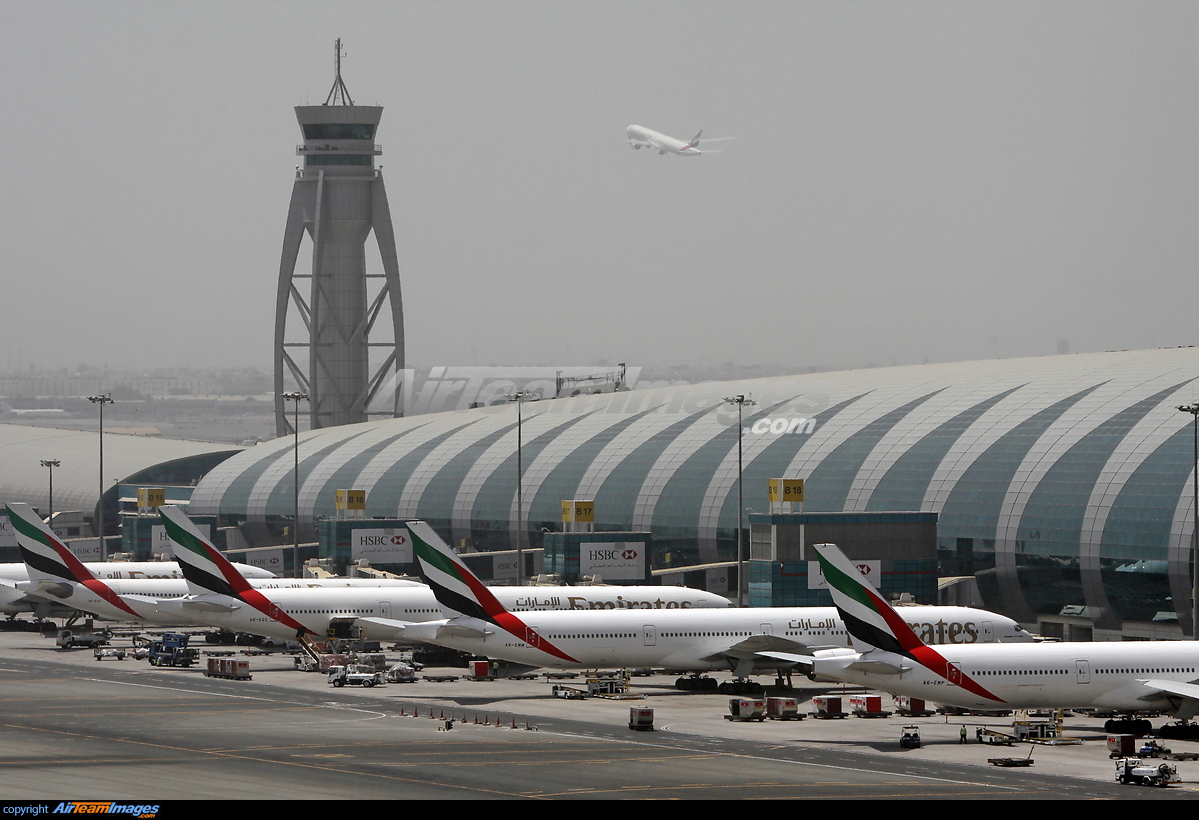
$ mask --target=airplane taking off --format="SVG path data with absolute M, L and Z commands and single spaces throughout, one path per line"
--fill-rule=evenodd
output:
M 1103 642 L 1055 642 L 1018 646 L 979 644 L 930 647 L 917 636 L 834 544 L 813 546 L 835 602 L 857 648 L 814 652 L 807 655 L 771 652 L 772 657 L 798 662 L 817 679 L 835 680 L 963 708 L 984 710 L 1094 708 L 1119 712 L 1164 711 L 1185 722 L 1199 713 L 1199 641 Z M 1127 727 L 1109 724 L 1108 731 L 1126 731 Z
M 630 144 L 635 150 L 644 147 L 655 149 L 661 154 L 670 153 L 681 156 L 695 156 L 704 153 L 697 149 L 702 133 L 702 128 L 690 142 L 685 142 L 638 125 L 629 125 L 626 133 Z
M 13 417 L 20 419 L 25 418 L 70 418 L 71 414 L 65 410 L 53 408 L 17 409 L 4 402 L 0 402 L 0 414 Z
M 531 666 L 574 669 L 660 667 L 698 672 L 730 669 L 737 681 L 722 685 L 721 691 L 736 694 L 760 691 L 760 685 L 743 680 L 753 672 L 792 667 L 795 661 L 780 661 L 764 654 L 768 650 L 810 652 L 822 647 L 844 647 L 847 636 L 834 607 L 780 608 L 736 608 L 713 610 L 544 611 L 512 613 L 494 595 L 501 588 L 486 588 L 424 521 L 406 523 L 424 576 L 443 606 L 462 615 L 442 620 L 408 624 L 375 618 L 364 619 L 367 623 L 395 630 L 392 635 Z M 934 641 L 1033 641 L 1033 637 L 1008 618 L 979 610 L 957 607 L 912 607 L 903 614 Z M 715 679 L 682 677 L 675 685 L 685 689 L 717 689 Z
M 192 594 L 183 598 L 159 602 L 160 606 L 191 620 L 229 630 L 288 640 L 301 636 L 324 637 L 335 625 L 371 624 L 377 615 L 382 623 L 403 625 L 413 621 L 445 618 L 449 613 L 440 606 L 429 586 L 413 582 L 404 587 L 279 588 L 249 585 L 177 507 L 167 506 L 158 509 Z M 625 586 L 541 587 L 504 587 L 494 590 L 514 609 L 577 607 L 612 609 L 630 607 L 688 610 L 730 606 L 728 599 L 703 591 L 680 587 L 629 587 Z

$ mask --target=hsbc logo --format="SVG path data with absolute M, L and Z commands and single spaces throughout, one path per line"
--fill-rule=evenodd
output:
M 819 562 L 815 561 L 808 561 L 808 589 L 810 590 L 830 588 L 822 573 Z M 859 560 L 852 563 L 863 578 L 872 579 L 881 578 L 881 561 L 875 560 Z
M 359 537 L 359 544 L 363 546 L 402 546 L 408 541 L 404 536 L 396 535 L 389 536 L 385 535 L 367 535 Z
M 403 536 L 360 536 L 359 541 L 360 547 L 403 547 L 404 543 L 408 543 L 408 539 Z
M 631 549 L 593 549 L 589 550 L 589 558 L 594 561 L 629 561 L 636 560 L 639 556 L 638 551 Z

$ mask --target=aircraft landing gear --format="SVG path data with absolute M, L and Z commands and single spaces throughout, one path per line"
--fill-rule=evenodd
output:
M 720 694 L 731 695 L 759 695 L 763 693 L 764 689 L 760 683 L 743 679 L 737 679 L 719 684 L 718 690 Z
M 717 691 L 718 682 L 714 679 L 698 675 L 680 677 L 676 681 L 675 688 L 683 691 L 706 692 L 712 692 Z

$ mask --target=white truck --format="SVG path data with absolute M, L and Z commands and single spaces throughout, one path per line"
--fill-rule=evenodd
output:
M 360 671 L 356 669 L 352 670 L 343 664 L 329 667 L 328 676 L 328 682 L 336 688 L 340 688 L 346 685 L 356 685 L 368 688 L 385 684 L 384 673 L 376 671 Z
M 1133 784 L 1149 786 L 1166 786 L 1171 783 L 1181 782 L 1176 766 L 1168 763 L 1159 763 L 1138 758 L 1121 758 L 1115 762 L 1115 780 L 1122 784 Z

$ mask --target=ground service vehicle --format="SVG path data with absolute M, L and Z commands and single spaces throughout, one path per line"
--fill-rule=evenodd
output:
M 402 661 L 394 664 L 387 670 L 386 675 L 387 682 L 392 683 L 413 683 L 417 681 L 417 677 L 412 666 Z
M 248 661 L 235 659 L 210 657 L 207 662 L 207 667 L 205 671 L 205 676 L 234 680 L 252 680 Z
M 90 648 L 94 649 L 108 644 L 109 640 L 105 633 L 83 632 L 75 632 L 69 629 L 60 629 L 56 638 L 56 645 L 64 650 L 79 647 Z
M 164 633 L 161 639 L 150 642 L 148 658 L 150 665 L 161 667 L 189 667 L 198 661 L 199 651 L 188 646 L 189 635 L 181 633 Z
M 1133 784 L 1149 786 L 1166 786 L 1174 782 L 1180 782 L 1176 766 L 1166 763 L 1155 763 L 1136 758 L 1123 758 L 1116 761 L 1115 768 L 1115 780 L 1122 784 Z
M 328 675 L 328 682 L 338 689 L 346 685 L 358 685 L 368 688 L 385 683 L 383 673 L 375 672 L 351 671 L 349 667 L 339 665 L 330 667 Z

